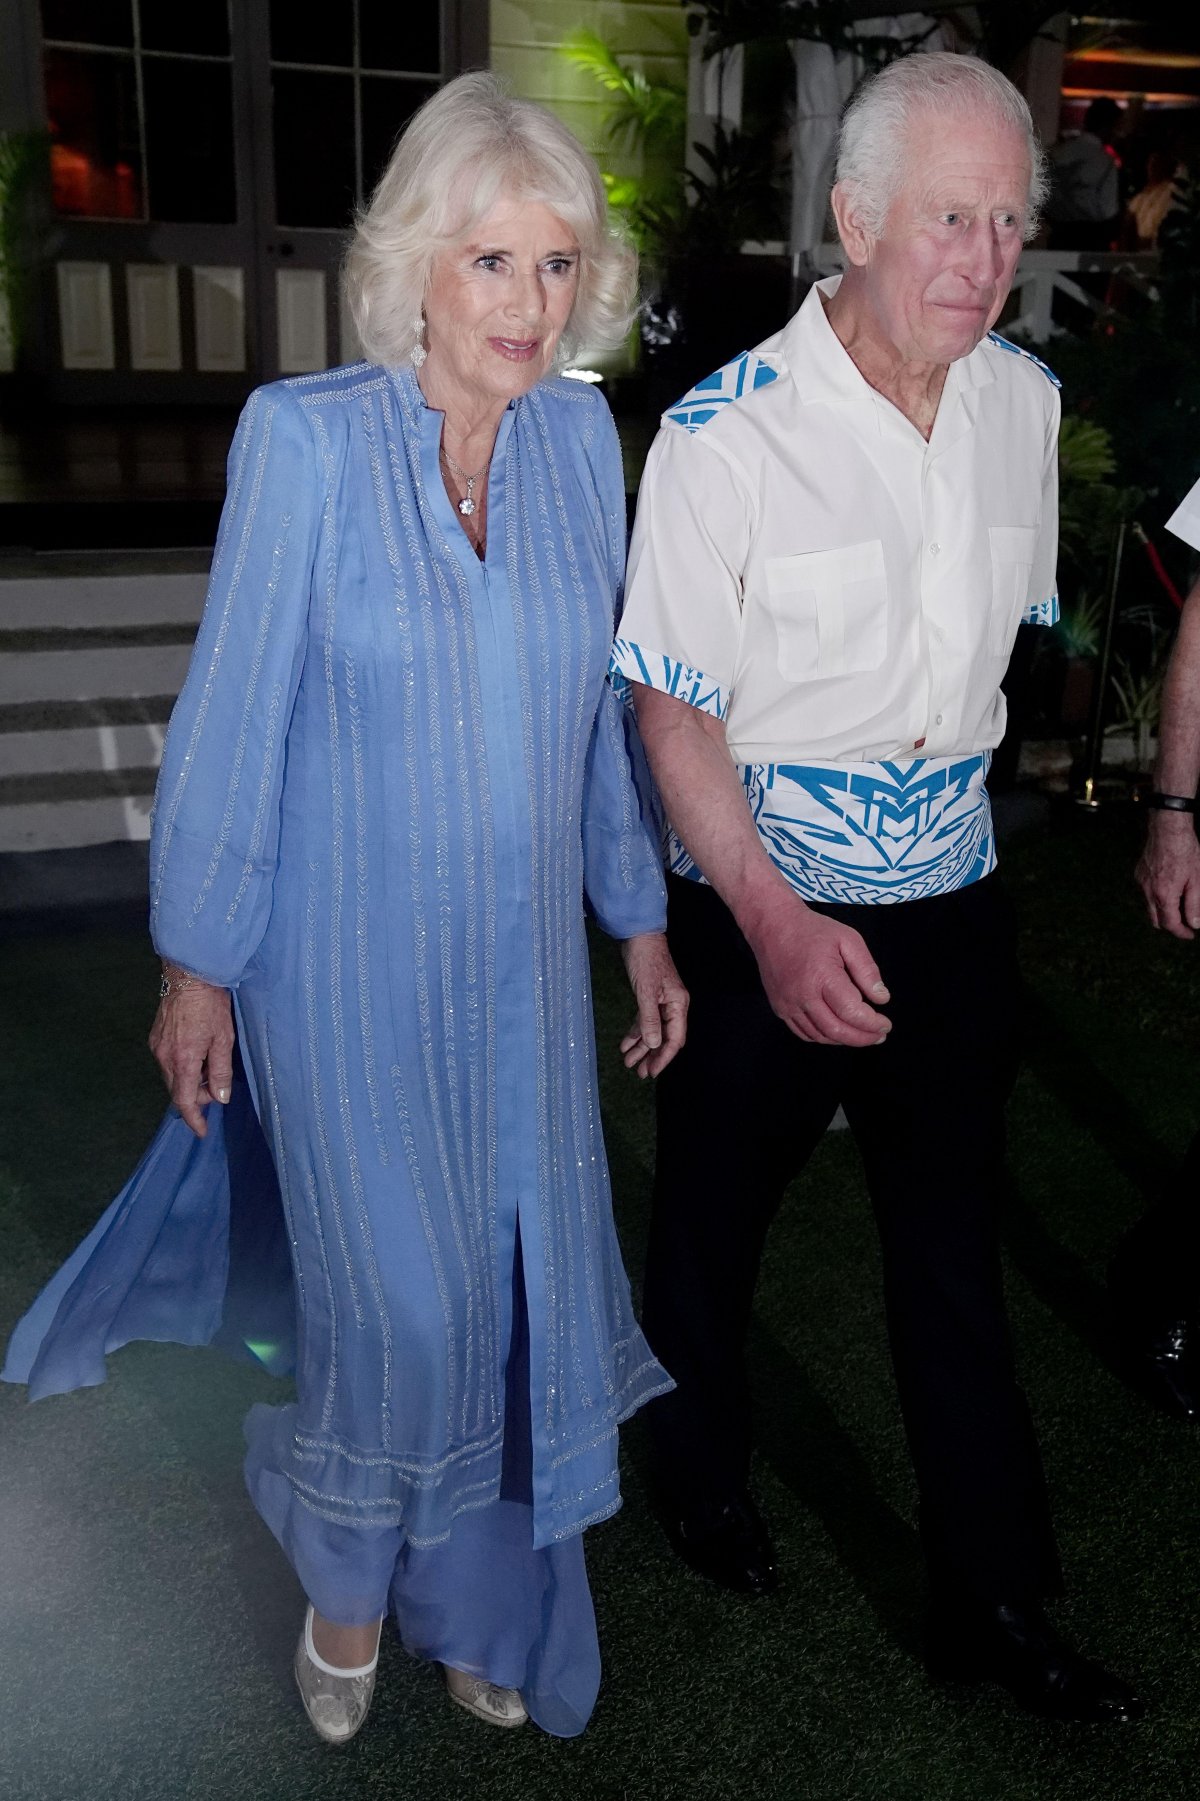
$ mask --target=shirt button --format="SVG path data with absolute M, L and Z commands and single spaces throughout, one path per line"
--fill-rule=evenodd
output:
M 935 723 L 939 725 L 943 724 L 943 715 L 940 713 L 938 713 L 935 718 Z
M 940 553 L 941 545 L 937 542 L 932 542 L 929 547 L 930 555 L 936 558 Z

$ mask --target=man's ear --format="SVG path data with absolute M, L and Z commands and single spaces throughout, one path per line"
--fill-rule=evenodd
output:
M 856 197 L 852 189 L 841 183 L 836 183 L 831 192 L 831 205 L 840 240 L 849 262 L 856 267 L 864 267 L 870 260 L 874 239 L 862 223 Z

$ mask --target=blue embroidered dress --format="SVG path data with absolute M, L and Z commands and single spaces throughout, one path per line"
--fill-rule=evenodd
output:
M 413 373 L 360 365 L 268 386 L 250 398 L 231 453 L 228 494 L 202 627 L 164 750 L 152 842 L 152 935 L 161 954 L 232 991 L 254 1107 L 209 1108 L 210 1136 L 201 1144 L 171 1115 L 131 1184 L 16 1331 L 5 1374 L 40 1394 L 103 1379 L 103 1352 L 138 1335 L 202 1342 L 216 1333 L 247 1258 L 227 1276 L 230 1201 L 253 1214 L 275 1168 L 295 1277 L 297 1403 L 250 1414 L 246 1480 L 318 1610 L 348 1624 L 378 1617 L 392 1594 L 409 1645 L 520 1688 L 552 1731 L 580 1729 L 599 1678 L 579 1532 L 618 1508 L 617 1423 L 669 1384 L 636 1325 L 614 1229 L 597 1097 L 583 899 L 605 930 L 621 939 L 665 924 L 660 844 L 640 791 L 621 705 L 604 681 L 624 563 L 625 519 L 619 448 L 605 403 L 584 383 L 548 380 L 504 412 L 490 470 L 488 556 L 478 561 L 456 519 L 437 466 L 442 416 L 426 406 Z M 259 1121 L 272 1149 L 252 1179 Z

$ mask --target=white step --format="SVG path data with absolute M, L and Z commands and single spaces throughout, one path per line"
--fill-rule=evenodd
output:
M 158 767 L 166 726 L 149 721 L 145 724 L 109 725 L 61 730 L 0 733 L 0 778 L 11 776 Z
M 190 645 L 161 646 L 124 646 L 105 649 L 58 650 L 9 653 L 0 658 L 0 704 L 41 701 L 88 700 L 178 694 L 190 659 Z
M 0 579 L 0 630 L 59 627 L 69 629 L 124 626 L 197 624 L 202 611 L 208 577 L 201 573 L 167 573 L 150 575 L 112 577 L 94 576 L 12 579 Z
M 0 853 L 14 851 L 41 851 L 104 844 L 120 840 L 143 841 L 149 838 L 151 796 L 130 797 L 108 796 L 84 800 L 24 803 L 0 807 Z

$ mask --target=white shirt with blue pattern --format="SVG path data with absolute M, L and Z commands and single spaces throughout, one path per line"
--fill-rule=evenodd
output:
M 1020 623 L 1054 624 L 1056 612 L 1058 382 L 1043 363 L 993 334 L 950 367 L 929 441 L 863 378 L 828 324 L 821 298 L 836 291 L 835 278 L 818 284 L 783 331 L 704 380 L 667 412 L 647 463 L 631 550 L 626 601 L 609 675 L 620 691 L 642 682 L 721 718 L 765 848 L 805 900 L 858 904 L 916 899 L 965 886 L 996 866 L 986 772 L 1006 724 L 1002 680 Z M 673 872 L 703 879 L 683 845 L 671 837 L 667 859 Z

